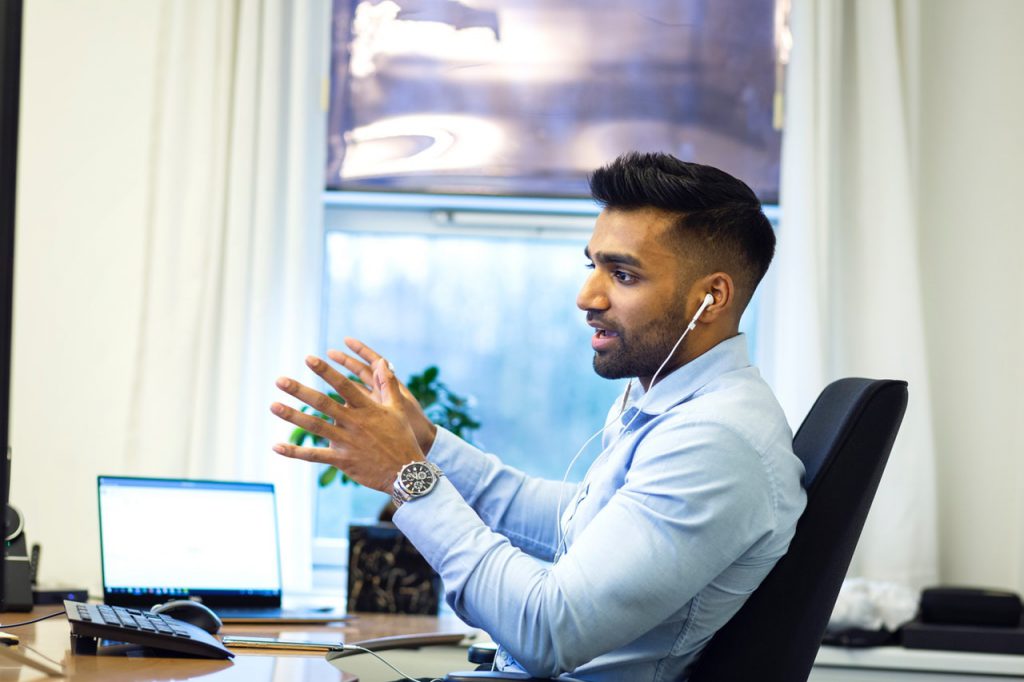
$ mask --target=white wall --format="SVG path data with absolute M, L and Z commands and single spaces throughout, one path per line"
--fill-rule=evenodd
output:
M 926 0 L 922 3 L 919 196 L 921 224 L 921 253 L 939 465 L 940 567 L 944 581 L 1024 589 L 1024 414 L 1024 305 L 1020 302 L 1024 284 L 1024 89 L 1020 86 L 1024 65 L 1024 4 L 1016 0 Z
M 15 321 L 11 425 L 13 457 L 12 502 L 26 513 L 28 541 L 42 543 L 40 580 L 98 587 L 100 581 L 95 493 L 96 466 L 92 462 L 100 452 L 122 451 L 124 425 L 111 416 L 123 414 L 139 311 L 140 254 L 149 140 L 158 2 L 154 0 L 93 0 L 86 2 L 31 0 L 25 3 L 17 208 Z
M 123 447 L 123 425 L 109 416 L 122 413 L 138 315 L 139 257 L 142 249 L 137 228 L 143 219 L 152 95 L 155 35 L 160 21 L 157 0 L 31 0 L 26 3 L 20 148 L 12 425 L 14 456 L 12 501 L 26 512 L 29 540 L 43 543 L 42 579 L 99 585 L 93 457 Z M 1016 37 L 1024 23 L 1024 4 L 1015 0 L 925 0 L 921 17 L 920 147 L 921 247 L 939 460 L 941 569 L 944 581 L 1024 589 L 1024 453 L 1022 446 L 1024 319 L 1017 294 L 1024 289 L 1024 249 L 1019 206 L 1024 198 L 1024 93 L 1018 84 L 1024 69 L 1024 44 Z M 124 471 L 130 470 L 130 453 L 124 452 Z

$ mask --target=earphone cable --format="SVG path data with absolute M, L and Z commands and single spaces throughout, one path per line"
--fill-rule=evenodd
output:
M 567 467 L 559 488 L 559 495 L 556 510 L 556 545 L 553 557 L 557 559 L 564 543 L 565 538 L 563 530 L 561 505 L 563 489 L 573 466 L 586 448 L 597 436 L 602 434 L 617 421 L 618 417 L 610 421 L 587 439 L 571 460 Z M 676 352 L 683 340 L 696 325 L 697 320 L 707 306 L 707 296 L 704 303 L 699 307 L 696 313 L 654 374 L 646 392 L 640 400 L 635 412 L 628 422 L 622 427 L 621 433 L 625 432 L 641 412 L 647 401 L 659 375 Z M 632 383 L 631 379 L 625 393 L 619 417 L 624 413 Z
M 57 616 L 66 615 L 66 610 L 58 610 L 30 620 L 6 624 L 0 623 L 0 628 L 10 629 L 36 623 Z
M 412 682 L 419 682 L 418 678 L 411 677 L 375 652 L 367 648 L 356 645 L 349 644 L 343 646 L 343 650 L 355 650 L 360 652 L 369 654 L 384 664 L 399 675 L 405 680 Z M 435 678 L 429 682 L 443 682 L 442 678 Z

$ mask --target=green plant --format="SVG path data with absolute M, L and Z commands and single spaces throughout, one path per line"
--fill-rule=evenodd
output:
M 429 366 L 421 374 L 413 374 L 406 383 L 409 390 L 432 422 L 447 429 L 455 435 L 472 443 L 471 432 L 479 428 L 481 424 L 470 415 L 470 400 L 455 393 L 439 379 L 440 370 L 435 366 Z M 289 439 L 291 443 L 301 446 L 309 439 L 315 447 L 327 447 L 329 442 L 324 438 L 299 427 L 294 429 Z M 347 475 L 332 466 L 328 466 L 319 476 L 319 486 L 327 486 L 340 474 L 339 482 L 343 484 L 352 481 Z M 344 405 L 344 399 L 336 393 L 330 392 L 327 396 Z M 313 416 L 326 420 L 327 416 L 313 409 Z M 349 380 L 362 383 L 357 377 L 350 375 Z M 302 412 L 310 410 L 309 406 L 302 406 Z

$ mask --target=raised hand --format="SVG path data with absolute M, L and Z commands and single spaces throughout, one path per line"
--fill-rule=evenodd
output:
M 344 341 L 346 345 L 359 359 L 338 350 L 328 350 L 327 354 L 330 359 L 343 367 L 365 383 L 367 392 L 377 403 L 381 401 L 380 392 L 373 379 L 373 368 L 377 362 L 385 361 L 383 357 L 374 350 L 357 339 L 346 337 Z M 424 455 L 428 452 L 433 444 L 437 428 L 428 418 L 419 404 L 407 387 L 396 379 L 400 395 L 399 404 L 416 436 L 420 448 Z
M 400 468 L 407 463 L 424 459 L 417 437 L 405 414 L 400 384 L 382 357 L 369 367 L 370 390 L 351 381 L 320 358 L 310 356 L 305 360 L 308 366 L 346 400 L 343 406 L 324 394 L 286 376 L 276 380 L 277 387 L 327 416 L 330 422 L 277 402 L 271 404 L 271 411 L 280 418 L 328 440 L 328 448 L 302 447 L 285 443 L 276 444 L 273 451 L 287 457 L 332 465 L 344 471 L 350 478 L 367 487 L 389 493 Z

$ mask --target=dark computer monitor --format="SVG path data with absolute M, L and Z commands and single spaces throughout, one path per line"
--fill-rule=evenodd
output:
M 0 449 L 0 513 L 6 512 L 10 485 L 9 459 L 10 455 L 9 436 L 11 360 L 13 316 L 15 208 L 22 18 L 22 0 L 0 0 Z M 0 610 L 9 610 L 5 590 L 6 558 L 0 561 Z

